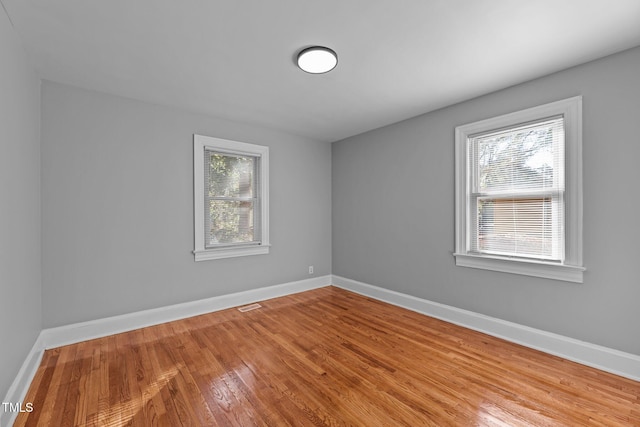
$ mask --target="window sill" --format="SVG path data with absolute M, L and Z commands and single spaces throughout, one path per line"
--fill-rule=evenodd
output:
M 196 262 L 201 261 L 245 256 L 269 254 L 269 245 L 258 245 L 260 246 L 229 247 L 217 249 L 211 249 L 194 251 L 194 257 Z
M 579 283 L 583 283 L 583 277 L 584 267 L 561 264 L 497 257 L 491 257 L 467 254 L 453 253 L 456 260 L 456 265 L 458 266 L 497 271 L 543 278 Z

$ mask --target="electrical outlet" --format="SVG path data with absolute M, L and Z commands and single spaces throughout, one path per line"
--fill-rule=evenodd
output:
M 309 275 L 315 274 L 314 273 L 314 265 L 313 267 L 312 265 L 308 267 L 308 271 Z

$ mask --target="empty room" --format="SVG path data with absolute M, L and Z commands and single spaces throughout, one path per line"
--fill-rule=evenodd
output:
M 0 398 L 0 426 L 640 426 L 640 273 L 634 264 L 640 260 L 640 204 L 635 186 L 640 182 L 640 2 L 636 0 L 409 0 L 300 1 L 0 0 Z

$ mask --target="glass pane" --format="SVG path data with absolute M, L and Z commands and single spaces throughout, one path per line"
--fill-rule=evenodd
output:
M 254 178 L 256 158 L 227 155 L 211 152 L 207 152 L 208 165 L 208 175 L 209 197 L 221 197 L 250 198 L 254 197 Z
M 564 142 L 563 119 L 559 118 L 539 123 L 519 127 L 482 136 L 475 137 L 471 139 L 477 170 L 476 175 L 476 187 L 478 192 L 507 191 L 534 189 L 542 189 L 559 188 L 562 184 L 561 170 Z
M 553 210 L 554 202 L 552 198 L 533 198 L 529 199 L 478 199 L 478 240 L 476 249 L 480 252 L 516 256 L 555 259 L 559 257 L 558 250 L 558 242 L 561 220 Z
M 209 200 L 209 219 L 210 229 L 208 232 L 207 247 L 220 244 L 246 243 L 254 241 L 254 203 L 250 201 Z

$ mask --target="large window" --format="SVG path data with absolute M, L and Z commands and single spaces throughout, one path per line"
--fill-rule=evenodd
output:
M 268 147 L 197 135 L 194 135 L 194 183 L 195 261 L 249 255 L 265 254 L 269 252 L 268 231 Z
M 581 148 L 581 98 L 577 97 L 470 124 L 456 128 L 456 261 L 457 265 L 580 282 L 582 281 Z

